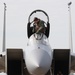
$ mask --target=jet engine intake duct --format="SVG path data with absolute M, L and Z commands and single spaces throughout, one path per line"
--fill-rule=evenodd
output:
M 23 73 L 23 54 L 22 49 L 7 49 L 7 74 L 10 75 L 22 75 Z
M 62 75 L 69 75 L 70 65 L 70 57 L 71 59 L 70 54 L 70 49 L 54 49 L 53 58 L 53 71 L 54 75 L 56 75 L 60 73 L 62 73 Z

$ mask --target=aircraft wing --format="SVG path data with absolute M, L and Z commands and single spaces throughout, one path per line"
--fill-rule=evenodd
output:
M 1 56 L 0 59 L 0 73 L 5 71 L 5 56 Z
M 75 53 L 72 53 L 71 56 L 71 69 L 74 73 L 75 71 Z

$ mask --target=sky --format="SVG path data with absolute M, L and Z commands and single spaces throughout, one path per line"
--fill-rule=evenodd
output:
M 28 18 L 31 12 L 37 9 L 39 9 L 44 10 L 48 15 L 49 17 L 50 27 L 51 25 L 50 30 L 50 35 L 48 39 L 52 49 L 69 49 L 69 17 L 68 4 L 70 1 L 72 2 L 71 9 L 71 13 L 72 29 L 73 45 L 73 52 L 75 52 L 75 46 L 74 48 L 75 42 L 75 24 L 74 26 L 75 22 L 75 0 L 4 0 L 0 0 L 0 51 L 2 51 L 3 30 L 3 24 L 4 8 L 4 4 L 2 3 L 6 3 L 7 8 L 6 9 L 6 49 L 9 48 L 22 48 L 24 50 L 26 49 L 27 41 L 28 41 L 27 34 L 27 28 Z

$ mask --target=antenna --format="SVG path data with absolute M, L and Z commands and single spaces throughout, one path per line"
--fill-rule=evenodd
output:
M 69 2 L 68 5 L 68 7 L 69 11 L 68 9 L 69 13 L 69 46 L 71 50 L 72 53 L 73 51 L 73 46 L 72 33 L 72 28 L 71 15 L 71 7 L 70 7 L 72 3 L 73 2 Z
M 6 3 L 4 3 L 4 17 L 3 28 L 3 47 L 2 52 L 6 51 L 5 50 L 5 45 L 6 43 L 5 38 L 6 32 L 5 34 L 6 30 Z

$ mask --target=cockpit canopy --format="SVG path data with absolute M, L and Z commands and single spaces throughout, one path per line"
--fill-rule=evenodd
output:
M 50 26 L 49 22 L 49 18 L 46 12 L 42 10 L 36 10 L 34 11 L 29 15 L 27 27 L 27 34 L 28 38 L 33 34 L 36 32 L 32 32 L 34 26 L 33 25 L 34 22 L 33 21 L 35 17 L 36 17 L 44 21 L 45 27 L 45 34 L 47 37 L 48 39 L 49 35 Z

